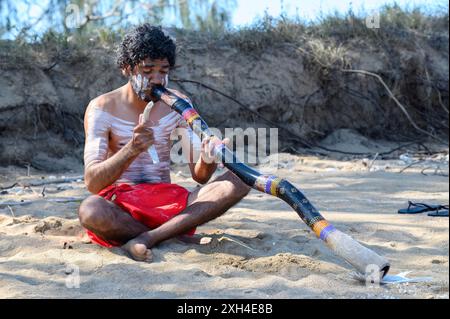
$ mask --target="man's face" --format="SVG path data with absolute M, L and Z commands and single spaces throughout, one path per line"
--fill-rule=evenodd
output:
M 167 58 L 161 59 L 151 59 L 147 58 L 138 64 L 131 70 L 129 79 L 134 91 L 138 96 L 141 99 L 147 102 L 154 101 L 156 100 L 151 96 L 151 90 L 153 86 L 157 85 L 168 86 L 168 76 L 170 68 L 170 65 Z

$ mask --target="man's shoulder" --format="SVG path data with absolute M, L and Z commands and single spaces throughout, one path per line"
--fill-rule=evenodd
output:
M 89 102 L 87 110 L 88 110 L 95 107 L 96 108 L 107 112 L 112 113 L 116 106 L 117 102 L 120 98 L 120 93 L 119 89 L 117 89 L 103 94 L 93 99 Z

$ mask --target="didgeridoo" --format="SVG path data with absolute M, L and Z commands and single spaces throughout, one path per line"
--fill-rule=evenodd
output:
M 388 272 L 390 265 L 388 261 L 371 250 L 365 247 L 349 236 L 338 230 L 323 217 L 298 188 L 291 184 L 288 180 L 279 178 L 275 176 L 263 174 L 251 168 L 238 160 L 234 153 L 225 146 L 220 139 L 214 136 L 209 129 L 207 124 L 200 116 L 190 103 L 161 86 L 153 86 L 152 91 L 153 97 L 164 102 L 181 115 L 192 129 L 194 133 L 201 137 L 210 137 L 215 146 L 215 150 L 216 158 L 220 160 L 224 165 L 244 182 L 251 187 L 259 191 L 278 197 L 290 205 L 297 213 L 304 222 L 310 227 L 317 237 L 324 241 L 330 249 L 349 263 L 356 268 L 358 272 L 366 276 L 373 276 L 375 271 L 379 271 L 379 279 L 383 278 Z

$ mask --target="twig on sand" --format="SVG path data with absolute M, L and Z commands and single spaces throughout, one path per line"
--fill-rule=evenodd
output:
M 413 166 L 421 163 L 425 161 L 424 160 L 421 160 L 411 163 L 399 171 L 399 174 L 403 173 L 404 171 Z
M 77 176 L 75 177 L 65 178 L 49 180 L 44 181 L 32 182 L 16 182 L 13 184 L 9 186 L 4 187 L 0 187 L 0 190 L 4 190 L 12 188 L 18 185 L 24 187 L 24 188 L 36 186 L 40 186 L 50 184 L 68 183 L 80 180 L 82 180 L 85 178 L 82 176 Z
M 20 184 L 16 182 L 15 183 L 9 186 L 4 187 L 0 187 L 0 190 L 4 190 L 12 188 Z
M 440 176 L 444 177 L 448 177 L 450 175 L 443 173 L 444 172 L 439 168 L 441 167 L 436 167 L 434 173 L 432 175 Z M 421 174 L 425 176 L 429 176 L 429 174 L 426 174 L 425 171 L 432 168 L 433 167 L 424 167 L 426 168 L 422 169 Z M 438 171 L 441 171 L 442 173 L 440 174 L 439 175 Z
M 244 247 L 253 251 L 257 251 L 253 248 L 252 248 L 249 246 L 238 240 L 231 238 L 227 236 L 221 236 L 223 237 L 219 238 L 219 241 L 226 240 L 236 243 L 239 245 Z
M 423 143 L 419 143 L 417 144 L 425 149 L 425 153 L 429 155 L 433 155 L 433 152 Z
M 23 206 L 31 204 L 32 201 L 23 201 L 19 202 L 0 202 L 0 208 L 3 208 L 11 206 Z
M 399 146 L 384 152 L 377 152 L 378 156 L 381 156 L 388 155 L 404 148 L 421 143 L 419 142 L 411 142 L 409 143 L 403 144 Z M 329 152 L 333 152 L 345 154 L 349 155 L 366 156 L 370 156 L 373 154 L 371 153 L 367 153 L 349 152 L 343 151 L 330 149 L 325 147 L 320 147 L 320 148 Z
M 34 192 L 34 190 L 31 186 L 27 185 L 23 187 L 24 191 L 26 189 L 32 190 L 31 191 L 34 195 L 39 196 L 36 192 L 35 190 Z
M 429 175 L 425 173 L 426 170 L 432 168 L 430 167 L 425 167 L 425 168 L 421 170 L 421 174 L 426 175 L 424 176 L 428 176 Z
M 80 202 L 84 200 L 86 198 L 82 197 L 67 197 L 63 198 L 48 198 L 44 201 L 51 202 L 65 203 L 68 202 Z
M 436 169 L 436 175 L 439 176 L 445 177 L 449 177 L 449 174 L 445 174 L 443 170 L 439 167 Z M 438 170 L 442 172 L 441 174 L 437 174 L 437 172 Z
M 448 174 L 444 174 L 446 173 L 440 168 L 442 167 L 438 166 L 435 171 L 435 175 L 445 177 L 449 177 L 449 175 Z M 438 174 L 438 170 L 439 171 L 443 172 L 440 174 Z
M 10 211 L 13 218 L 15 218 L 16 217 L 13 210 L 12 209 L 9 205 L 7 206 Z
M 80 202 L 84 200 L 86 198 L 80 197 L 67 197 L 65 198 L 48 198 L 44 199 L 40 198 L 36 200 L 32 200 L 16 202 L 0 202 L 0 208 L 2 208 L 12 206 L 23 206 L 31 204 L 31 203 L 46 202 L 66 203 L 71 202 Z
M 368 166 L 368 170 L 370 173 L 371 168 L 378 157 L 379 155 L 379 153 L 377 152 L 372 160 L 369 164 Z

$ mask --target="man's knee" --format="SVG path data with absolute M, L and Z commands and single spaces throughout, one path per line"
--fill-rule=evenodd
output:
M 227 190 L 228 195 L 237 200 L 241 200 L 243 198 L 250 192 L 251 188 L 232 172 L 228 172 L 224 174 L 224 183 L 226 183 L 225 188 L 226 186 Z
M 85 199 L 81 204 L 79 208 L 79 218 L 81 225 L 88 229 L 92 228 L 96 228 L 96 226 L 101 224 L 103 219 L 104 211 L 105 207 L 105 199 L 97 195 L 92 195 Z

